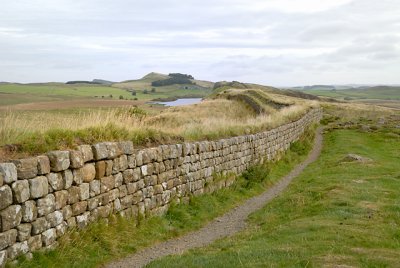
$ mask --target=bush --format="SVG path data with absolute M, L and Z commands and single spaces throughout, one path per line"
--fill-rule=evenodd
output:
M 251 188 L 256 184 L 257 184 L 261 183 L 267 179 L 269 174 L 270 170 L 266 164 L 261 165 L 253 166 L 252 166 L 241 175 L 244 180 L 243 181 L 243 187 L 249 189 L 247 188 Z

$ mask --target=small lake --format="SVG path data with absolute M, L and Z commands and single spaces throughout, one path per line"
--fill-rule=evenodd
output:
M 161 104 L 167 106 L 180 106 L 187 105 L 196 104 L 201 102 L 202 98 L 181 98 L 183 99 L 178 99 L 174 101 L 164 102 L 153 102 L 156 104 Z

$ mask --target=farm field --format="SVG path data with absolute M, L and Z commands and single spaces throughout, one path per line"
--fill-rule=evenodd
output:
M 303 92 L 314 95 L 327 97 L 334 98 L 342 100 L 361 100 L 365 99 L 374 100 L 389 100 L 400 101 L 400 87 L 378 86 L 377 87 L 355 88 L 344 89 L 328 90 L 303 90 Z

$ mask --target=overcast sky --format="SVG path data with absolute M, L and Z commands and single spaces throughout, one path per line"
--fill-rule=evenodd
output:
M 400 0 L 203 0 L 199 1 L 157 0 L 1 0 L 0 21 L 0 81 L 30 82 L 104 79 L 116 81 L 138 78 L 152 71 L 164 73 L 179 72 L 192 74 L 195 78 L 214 81 L 233 80 L 279 86 L 322 84 L 368 83 L 375 84 L 400 84 Z

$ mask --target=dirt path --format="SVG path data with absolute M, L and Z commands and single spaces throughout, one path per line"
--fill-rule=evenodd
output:
M 246 220 L 250 214 L 260 209 L 285 189 L 295 177 L 299 175 L 304 169 L 308 165 L 316 160 L 321 152 L 322 144 L 322 138 L 321 129 L 318 129 L 313 148 L 305 161 L 294 168 L 288 175 L 283 178 L 272 187 L 260 195 L 247 200 L 245 203 L 235 208 L 223 215 L 217 218 L 199 230 L 192 232 L 178 238 L 172 239 L 145 249 L 131 255 L 123 259 L 117 260 L 106 265 L 105 267 L 142 267 L 154 260 L 168 255 L 181 254 L 187 250 L 208 245 L 218 239 L 235 234 L 246 227 Z

